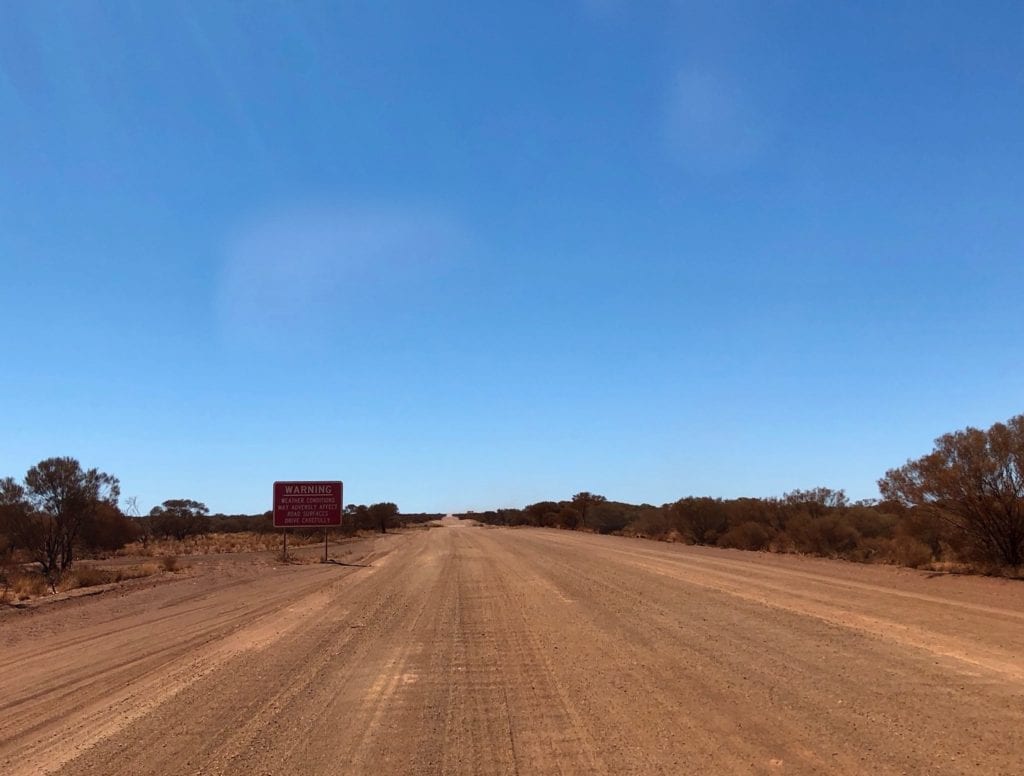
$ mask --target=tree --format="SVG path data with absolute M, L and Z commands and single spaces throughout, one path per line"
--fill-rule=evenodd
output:
M 1018 567 L 1024 562 L 1024 415 L 1017 415 L 1005 423 L 996 423 L 986 431 L 971 427 L 938 437 L 933 452 L 889 471 L 878 483 L 882 496 L 907 506 L 918 506 L 937 516 L 963 534 L 980 557 L 988 561 Z
M 396 504 L 389 502 L 383 502 L 370 505 L 367 509 L 371 524 L 377 526 L 381 533 L 386 533 L 388 526 L 392 524 L 399 514 L 399 509 Z
M 154 533 L 182 540 L 191 535 L 203 533 L 208 529 L 208 523 L 207 516 L 209 511 L 206 505 L 201 502 L 189 499 L 173 499 L 164 501 L 162 505 L 154 507 L 150 512 Z
M 138 538 L 144 548 L 147 548 L 154 537 L 153 517 L 147 516 L 143 516 L 139 507 L 137 496 L 130 496 L 125 499 L 124 515 L 135 525 Z
M 10 477 L 0 478 L 0 506 L 5 506 L 20 505 L 25 503 L 25 490 L 14 478 Z
M 3 539 L 6 547 L 13 550 L 17 542 L 17 535 L 23 531 L 22 525 L 25 521 L 30 508 L 25 498 L 24 488 L 11 477 L 0 478 L 0 535 Z
M 16 566 L 15 560 L 16 536 L 27 515 L 28 507 L 24 497 L 24 489 L 12 477 L 0 478 L 0 602 L 6 601 L 12 573 Z
M 80 534 L 80 543 L 83 548 L 91 552 L 109 552 L 122 548 L 128 543 L 137 539 L 142 535 L 138 521 L 130 519 L 116 507 L 105 502 L 100 502 L 91 518 L 83 523 Z
M 24 489 L 25 500 L 31 511 L 22 523 L 21 539 L 35 561 L 39 563 L 44 574 L 51 576 L 69 568 L 73 561 L 74 549 L 83 525 L 94 518 L 102 504 L 116 509 L 120 490 L 117 478 L 96 469 L 83 470 L 79 462 L 72 457 L 54 457 L 42 461 L 26 473 Z
M 571 502 L 579 514 L 580 518 L 580 528 L 587 528 L 587 516 L 591 507 L 597 504 L 604 503 L 607 501 L 606 497 L 588 492 L 584 491 L 576 494 L 572 497 Z
M 554 525 L 557 521 L 559 507 L 558 503 L 550 501 L 542 501 L 526 506 L 523 510 L 527 524 L 542 527 L 548 527 Z
M 843 489 L 835 490 L 825 487 L 818 487 L 806 490 L 796 489 L 783 495 L 783 502 L 789 505 L 806 507 L 809 514 L 813 517 L 820 517 L 829 510 L 848 506 L 849 501 Z
M 367 505 L 347 504 L 344 508 L 343 526 L 347 532 L 354 533 L 358 530 L 367 530 L 370 526 L 370 520 Z

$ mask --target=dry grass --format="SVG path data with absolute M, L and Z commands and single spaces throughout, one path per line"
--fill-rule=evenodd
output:
M 0 590 L 0 602 L 4 603 L 25 601 L 46 594 L 50 589 L 46 579 L 41 574 L 34 572 L 12 571 L 7 576 L 7 585 Z
M 230 553 L 266 551 L 279 549 L 282 541 L 280 533 L 236 532 L 238 533 L 213 533 L 188 537 L 182 540 L 167 538 L 152 540 L 145 547 L 139 541 L 126 545 L 118 554 L 124 556 L 140 556 L 145 557 L 164 556 L 223 554 Z M 293 544 L 290 537 L 289 545 Z
M 981 562 L 938 562 L 929 565 L 929 569 L 943 573 L 968 574 L 1017 580 L 1024 579 L 1024 566 L 1016 568 Z
M 6 588 L 0 588 L 0 603 L 21 602 L 44 596 L 53 592 L 65 592 L 81 588 L 92 587 L 148 577 L 178 569 L 177 558 L 165 558 L 163 563 L 151 562 L 106 568 L 92 565 L 80 565 L 63 574 L 56 582 L 55 586 L 51 586 L 50 582 L 41 572 L 20 570 L 8 574 Z M 168 566 L 168 559 L 173 562 Z
M 94 566 L 79 566 L 64 574 L 57 586 L 58 591 L 66 591 L 86 587 L 90 587 L 152 576 L 164 572 L 163 565 L 153 562 L 108 568 Z
M 282 547 L 282 536 L 280 531 L 263 533 L 251 532 L 213 533 L 194 536 L 181 540 L 166 538 L 150 541 L 145 547 L 140 541 L 129 544 L 116 553 L 121 556 L 138 557 L 153 557 L 221 554 L 272 551 L 279 554 Z M 288 540 L 289 550 L 323 544 L 322 534 L 300 535 L 290 532 Z M 376 535 L 375 531 L 362 531 L 352 534 L 332 531 L 330 538 L 331 545 L 360 536 Z

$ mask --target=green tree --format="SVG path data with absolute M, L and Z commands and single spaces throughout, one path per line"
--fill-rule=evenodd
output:
M 907 506 L 917 506 L 943 520 L 966 537 L 979 557 L 987 561 L 1017 567 L 1024 563 L 1024 415 L 1017 415 L 1005 423 L 996 423 L 986 431 L 971 427 L 941 436 L 936 441 L 932 452 L 901 467 L 889 470 L 878 483 L 883 497 L 897 501 Z

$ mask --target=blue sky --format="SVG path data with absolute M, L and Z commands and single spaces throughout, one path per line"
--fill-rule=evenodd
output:
M 772 495 L 822 484 L 869 498 L 884 470 L 929 451 L 936 435 L 968 425 L 985 426 L 1024 411 L 1024 154 L 1024 6 L 1018 2 L 638 2 L 354 3 L 4 3 L 0 8 L 0 322 L 5 354 L 0 372 L 0 475 L 19 475 L 44 456 L 69 455 L 116 475 L 144 509 L 169 498 L 196 498 L 224 512 L 267 510 L 273 479 L 343 478 L 348 502 L 396 501 L 406 511 L 484 509 L 596 491 L 619 501 L 662 503 L 687 495 Z

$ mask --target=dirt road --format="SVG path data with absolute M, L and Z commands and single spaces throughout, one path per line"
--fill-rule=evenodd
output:
M 0 772 L 8 774 L 426 774 L 731 774 L 735 773 L 940 774 L 1024 774 L 1024 585 L 818 560 L 702 549 L 556 531 L 491 529 L 447 522 L 445 526 L 370 540 L 345 559 L 354 565 L 277 566 L 224 559 L 176 580 L 123 594 L 111 593 L 0 617 Z

